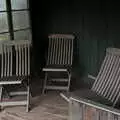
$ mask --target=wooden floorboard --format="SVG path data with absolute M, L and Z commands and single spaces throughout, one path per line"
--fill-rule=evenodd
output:
M 0 120 L 67 120 L 68 116 L 68 103 L 60 97 L 58 93 L 53 92 L 49 92 L 45 95 L 39 96 L 33 98 L 32 101 L 32 110 L 28 113 L 25 112 L 25 107 L 23 106 L 22 108 L 21 106 L 15 107 L 6 107 L 0 114 Z

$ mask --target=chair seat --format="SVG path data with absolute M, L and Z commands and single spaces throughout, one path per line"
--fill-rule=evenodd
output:
M 47 65 L 44 69 L 43 67 L 43 71 L 58 71 L 61 72 L 59 71 L 64 72 L 70 71 L 71 67 L 66 65 Z
M 10 77 L 6 77 L 0 78 L 0 85 L 14 84 L 21 84 L 23 80 L 24 80 L 28 77 L 24 76 L 8 76 Z

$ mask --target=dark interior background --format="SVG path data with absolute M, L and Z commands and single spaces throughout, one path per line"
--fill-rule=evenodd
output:
M 108 47 L 115 47 L 119 48 L 120 46 L 120 20 L 119 7 L 119 3 L 102 0 L 89 0 L 91 1 L 85 0 L 55 0 L 48 1 L 46 0 L 42 1 L 44 0 L 38 1 L 40 0 L 33 1 L 35 0 L 30 0 L 31 15 L 33 35 L 33 50 L 34 62 L 33 66 L 35 75 L 40 75 L 40 68 L 44 67 L 45 61 L 45 54 L 47 49 L 47 45 L 48 43 L 47 38 L 48 34 L 53 33 L 67 33 L 74 34 L 76 38 L 75 37 L 74 44 L 74 50 L 73 71 L 73 79 L 74 77 L 76 84 L 80 83 L 81 79 L 78 79 L 82 76 L 86 76 L 89 73 L 93 75 L 97 75 L 100 66 L 102 61 L 105 54 L 105 49 Z M 84 81 L 88 83 L 90 82 L 88 81 Z

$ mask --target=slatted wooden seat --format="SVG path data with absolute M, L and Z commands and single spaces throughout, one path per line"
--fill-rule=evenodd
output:
M 44 73 L 45 71 L 45 77 L 43 89 L 43 94 L 45 89 L 52 89 L 65 90 L 69 91 L 71 75 L 71 71 L 73 55 L 73 41 L 74 37 L 73 35 L 61 34 L 53 34 L 49 35 L 49 41 L 48 52 L 47 63 L 45 67 L 46 68 L 43 68 Z M 61 86 L 49 85 L 47 84 L 48 78 L 48 74 L 49 72 L 65 72 L 69 75 L 68 76 L 67 80 L 65 79 L 61 78 L 58 79 L 56 78 L 57 83 L 58 82 L 62 81 L 61 80 L 66 82 L 67 81 L 67 85 L 68 86 Z M 55 74 L 57 73 L 53 73 Z
M 44 71 L 60 71 L 58 72 L 63 71 L 64 73 L 64 71 L 68 72 L 67 71 L 71 70 L 71 66 L 61 65 L 46 65 L 45 69 L 44 67 L 43 70 Z
M 26 77 L 22 76 L 11 76 L 8 78 L 9 77 L 4 77 L 0 79 L 0 85 L 13 84 L 21 84 L 23 80 L 28 79 Z
M 0 106 L 7 106 L 22 105 L 26 105 L 26 111 L 30 110 L 29 109 L 30 95 L 29 81 L 30 77 L 30 50 L 31 42 L 27 40 L 21 40 L 17 41 L 8 41 L 3 43 L 2 46 L 1 63 L 1 74 L 0 83 L 1 87 L 0 96 Z M 27 82 L 24 82 L 24 86 L 26 89 L 27 90 L 20 92 L 22 91 L 16 92 L 16 90 L 14 94 L 14 92 L 7 93 L 10 95 L 16 94 L 17 95 L 26 95 L 26 99 L 22 101 L 13 101 L 15 102 L 7 101 L 8 102 L 2 100 L 3 94 L 4 93 L 3 90 L 4 90 L 3 87 L 7 85 L 18 85 L 23 84 L 23 81 L 25 81 Z

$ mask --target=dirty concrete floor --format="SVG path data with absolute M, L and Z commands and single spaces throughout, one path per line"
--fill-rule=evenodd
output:
M 67 120 L 68 118 L 68 103 L 62 98 L 61 97 L 59 94 L 60 93 L 53 92 L 49 92 L 44 95 L 33 97 L 31 102 L 32 104 L 32 110 L 28 113 L 25 112 L 25 107 L 23 106 L 22 108 L 21 106 L 15 107 L 6 107 L 0 114 L 0 120 Z

